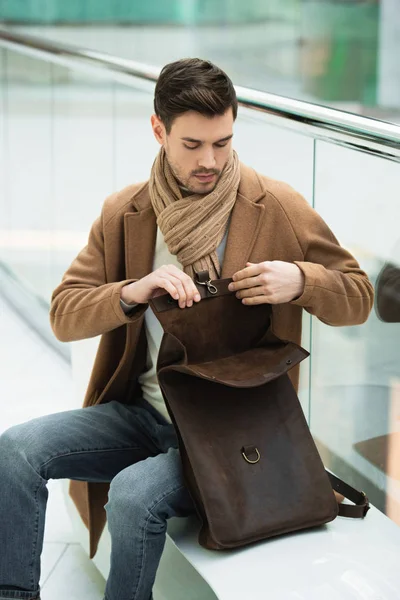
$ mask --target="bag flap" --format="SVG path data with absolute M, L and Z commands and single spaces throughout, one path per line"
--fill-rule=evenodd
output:
M 174 364 L 162 367 L 157 373 L 161 384 L 163 373 L 171 371 L 180 372 L 197 377 L 232 387 L 256 387 L 278 378 L 307 357 L 309 353 L 298 345 L 289 342 L 263 347 L 259 347 L 226 357 L 210 361 L 191 364 Z

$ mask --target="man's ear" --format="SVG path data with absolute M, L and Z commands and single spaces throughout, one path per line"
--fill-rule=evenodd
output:
M 164 145 L 166 138 L 166 132 L 165 127 L 162 122 L 157 116 L 158 115 L 153 114 L 151 117 L 151 124 L 155 138 L 160 145 Z

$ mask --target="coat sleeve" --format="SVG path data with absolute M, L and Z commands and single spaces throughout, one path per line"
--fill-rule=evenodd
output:
M 373 287 L 366 274 L 360 267 L 355 258 L 341 246 L 325 222 L 303 197 L 296 194 L 294 210 L 286 213 L 303 253 L 304 260 L 295 262 L 302 271 L 305 277 L 305 286 L 303 294 L 291 304 L 299 305 L 325 323 L 334 326 L 345 326 L 361 324 L 367 320 L 373 306 L 374 298 Z
M 122 287 L 136 280 L 127 280 L 110 283 L 106 282 L 106 275 L 104 249 L 103 218 L 99 217 L 94 223 L 90 232 L 87 246 L 80 252 L 64 275 L 61 284 L 53 291 L 50 310 L 50 321 L 55 336 L 61 341 L 68 342 L 97 336 L 107 332 L 127 323 L 131 323 L 140 318 L 148 305 L 142 303 L 127 316 L 123 311 L 120 302 L 120 295 Z

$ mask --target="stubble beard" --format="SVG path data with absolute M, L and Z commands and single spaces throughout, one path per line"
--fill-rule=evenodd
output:
M 178 169 L 169 161 L 169 164 L 173 174 L 179 186 L 182 190 L 187 192 L 191 194 L 201 195 L 205 195 L 209 194 L 214 191 L 219 181 L 223 171 L 223 168 L 221 171 L 217 170 L 210 170 L 209 173 L 213 173 L 216 174 L 216 180 L 210 188 L 204 189 L 207 185 L 200 186 L 200 183 L 198 188 L 190 184 L 190 180 L 196 172 L 192 172 L 188 179 L 181 176 Z M 197 173 L 206 172 L 205 170 L 198 170 Z

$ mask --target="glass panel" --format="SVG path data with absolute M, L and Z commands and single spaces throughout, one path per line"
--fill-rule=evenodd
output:
M 89 230 L 93 222 L 100 214 L 102 204 L 106 197 L 114 191 L 114 145 L 113 84 L 101 78 L 53 64 L 52 68 L 53 90 L 53 164 L 52 177 L 54 190 L 52 212 L 52 257 L 51 290 L 59 283 L 64 272 L 78 252 L 85 246 Z
M 7 224 L 6 201 L 6 155 L 5 151 L 6 137 L 5 97 L 5 50 L 0 47 L 0 262 L 5 243 L 5 233 Z
M 77 253 L 85 244 L 90 226 L 100 212 L 103 199 L 114 191 L 114 124 L 113 83 L 10 51 L 5 51 L 7 83 L 4 93 L 4 103 L 6 111 L 3 149 L 5 155 L 6 185 L 2 210 L 5 232 L 0 250 L 2 260 L 22 284 L 48 303 L 54 287 L 60 282 L 63 273 Z
M 327 222 L 341 243 L 354 254 L 373 282 L 377 282 L 377 303 L 367 323 L 356 327 L 333 328 L 314 319 L 312 342 L 311 428 L 317 441 L 326 465 L 351 484 L 366 490 L 373 503 L 400 524 L 400 473 L 399 469 L 400 417 L 400 358 L 399 347 L 400 325 L 400 243 L 399 221 L 400 213 L 397 192 L 400 186 L 400 169 L 399 164 L 323 142 L 317 142 L 315 207 Z M 393 264 L 388 271 L 387 262 Z
M 247 109 L 239 108 L 239 117 L 235 127 L 234 145 L 238 152 L 241 161 L 267 176 L 288 183 L 299 192 L 311 203 L 313 195 L 313 163 L 314 143 L 312 138 L 269 124 L 262 114 L 258 115 Z
M 154 111 L 153 106 L 153 94 L 144 92 L 115 83 L 114 90 L 115 110 L 115 189 L 120 189 L 136 182 L 146 181 L 149 177 L 152 165 L 160 147 L 154 137 L 151 127 L 150 118 Z
M 36 294 L 42 295 L 42 290 L 49 288 L 50 261 L 50 245 L 48 233 L 51 228 L 51 198 L 52 194 L 51 179 L 52 150 L 51 133 L 51 66 L 45 62 L 10 51 L 4 51 L 6 84 L 4 88 L 4 106 L 6 113 L 4 153 L 6 174 L 4 225 L 6 230 L 0 250 L 2 259 L 19 279 Z

